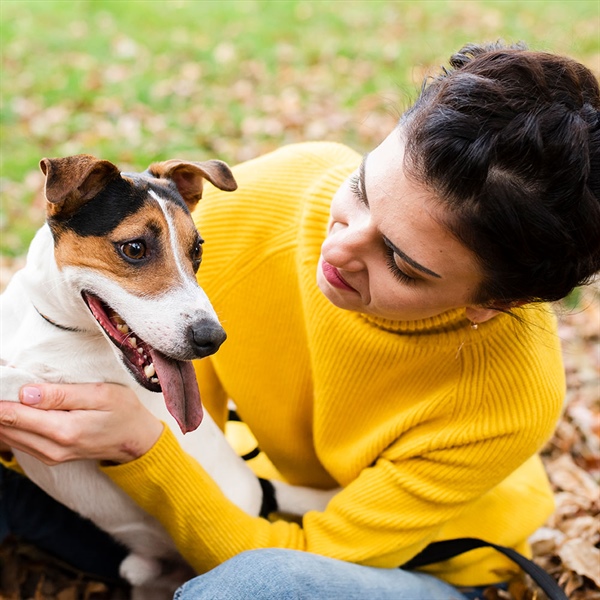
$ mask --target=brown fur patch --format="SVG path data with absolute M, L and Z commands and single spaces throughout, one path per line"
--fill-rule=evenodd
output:
M 203 180 L 206 179 L 219 189 L 227 191 L 233 191 L 237 188 L 237 184 L 230 169 L 226 163 L 218 160 L 210 160 L 202 162 L 191 162 L 174 159 L 151 164 L 149 170 L 156 178 L 173 180 L 191 212 L 202 197 L 203 185 Z
M 47 200 L 47 216 L 54 217 L 58 215 L 67 216 L 75 211 L 107 185 L 111 181 L 119 176 L 119 171 L 117 167 L 108 161 L 98 159 L 90 155 L 82 154 L 64 158 L 43 158 L 40 162 L 40 168 L 46 177 L 45 192 Z
M 139 211 L 127 217 L 107 237 L 89 236 L 82 237 L 68 229 L 61 230 L 55 250 L 55 256 L 58 267 L 72 266 L 93 269 L 118 283 L 122 288 L 135 295 L 157 296 L 181 282 L 181 276 L 172 249 L 172 242 L 166 218 L 158 204 L 152 200 Z M 193 276 L 193 271 L 190 255 L 196 236 L 196 231 L 189 215 L 184 209 L 171 202 L 165 202 L 175 224 L 175 242 L 183 270 Z M 122 244 L 134 240 L 144 240 L 149 252 L 149 259 L 137 262 L 130 262 L 123 258 L 118 249 Z

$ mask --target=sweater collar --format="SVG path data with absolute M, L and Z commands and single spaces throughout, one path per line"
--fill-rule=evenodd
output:
M 360 317 L 369 323 L 383 330 L 393 333 L 408 335 L 419 334 L 432 334 L 447 333 L 461 330 L 470 327 L 470 323 L 466 316 L 464 308 L 460 308 L 451 310 L 429 318 L 411 321 L 400 321 L 382 318 L 366 314 L 360 313 Z

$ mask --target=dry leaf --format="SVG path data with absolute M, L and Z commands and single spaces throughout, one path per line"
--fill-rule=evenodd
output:
M 588 515 L 583 515 L 573 519 L 565 520 L 557 524 L 568 538 L 579 538 L 585 540 L 593 546 L 595 546 L 600 540 L 600 522 L 596 516 Z
M 558 554 L 565 566 L 579 575 L 584 576 L 592 580 L 596 585 L 600 587 L 600 551 L 588 542 L 582 539 L 571 539 L 562 544 L 558 549 Z
M 583 495 L 592 502 L 597 501 L 600 496 L 600 487 L 596 481 L 582 469 L 577 466 L 570 454 L 564 454 L 555 460 L 547 464 L 547 468 L 550 479 L 556 487 L 565 491 L 569 491 L 577 495 Z
M 64 589 L 59 591 L 56 595 L 56 600 L 78 600 L 78 589 L 76 585 L 71 585 Z
M 555 555 L 557 547 L 565 541 L 565 534 L 557 529 L 548 527 L 541 527 L 528 539 L 536 556 L 545 555 Z

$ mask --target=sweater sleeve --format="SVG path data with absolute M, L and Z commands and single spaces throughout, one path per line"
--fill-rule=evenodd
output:
M 173 539 L 181 553 L 197 572 L 204 573 L 244 550 L 272 547 L 302 550 L 366 565 L 391 568 L 401 565 L 438 537 L 444 525 L 471 503 L 509 474 L 523 457 L 517 455 L 509 437 L 487 440 L 466 449 L 471 455 L 465 458 L 465 448 L 431 452 L 429 456 L 401 459 L 381 458 L 335 497 L 324 512 L 307 512 L 301 525 L 285 521 L 272 522 L 248 515 L 229 502 L 199 464 L 180 448 L 173 434 L 167 428 L 153 449 L 139 459 L 123 465 L 103 468 L 104 472 L 130 495 L 141 507 L 160 521 Z M 511 461 L 503 461 L 490 477 L 488 453 L 512 454 Z M 508 539 L 499 541 L 514 546 L 523 540 Z M 540 526 L 546 515 L 536 515 Z
M 273 523 L 258 517 L 251 517 L 226 499 L 222 492 L 198 463 L 182 450 L 171 431 L 167 427 L 155 446 L 141 458 L 119 466 L 106 467 L 102 469 L 112 480 L 125 490 L 141 507 L 160 521 L 173 539 L 182 555 L 197 572 L 204 573 L 244 550 L 271 547 L 284 547 L 296 549 L 306 549 L 304 536 L 300 525 L 281 521 Z

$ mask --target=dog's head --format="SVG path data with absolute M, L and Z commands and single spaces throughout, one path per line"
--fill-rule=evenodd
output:
M 189 360 L 210 355 L 217 350 L 226 337 L 210 302 L 195 280 L 202 256 L 202 241 L 190 215 L 202 195 L 204 179 L 223 190 L 234 191 L 237 186 L 229 167 L 221 161 L 194 162 L 175 160 L 155 163 L 142 173 L 123 173 L 111 162 L 88 155 L 78 155 L 64 158 L 42 159 L 40 167 L 46 177 L 47 221 L 53 236 L 55 261 L 67 285 L 75 292 L 103 332 L 113 343 L 121 360 L 142 386 L 153 391 L 162 391 L 170 410 L 184 431 L 194 429 L 199 423 L 199 401 L 193 395 L 197 386 Z

